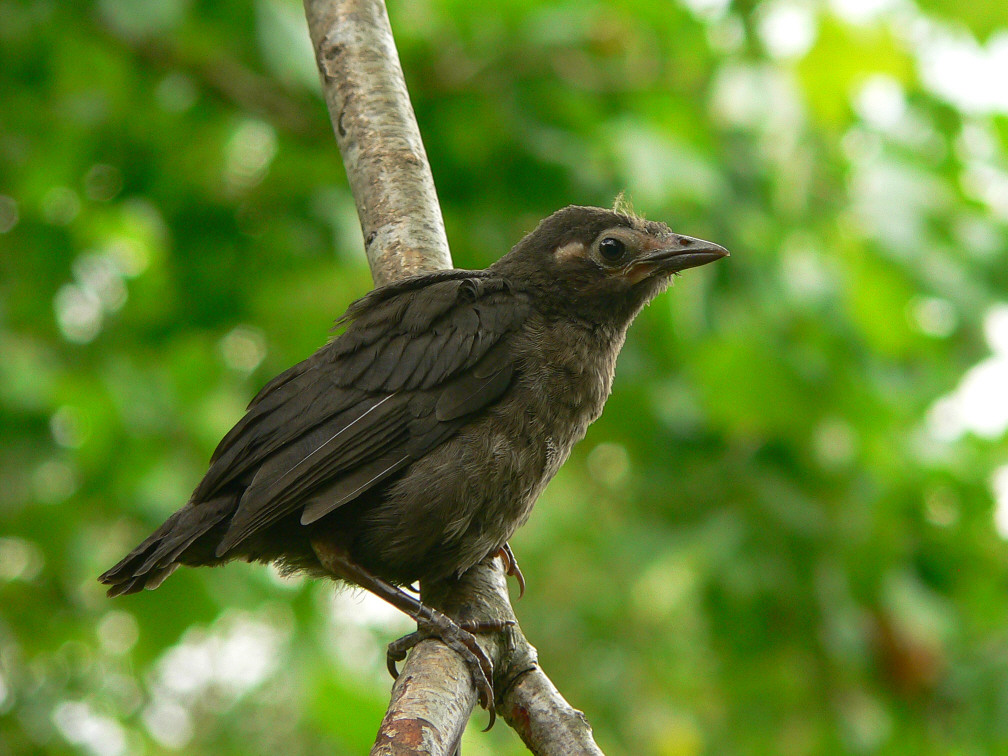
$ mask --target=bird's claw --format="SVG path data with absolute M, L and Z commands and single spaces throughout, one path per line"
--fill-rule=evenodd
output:
M 502 560 L 507 575 L 515 578 L 518 584 L 519 590 L 519 599 L 523 597 L 525 591 L 526 585 L 525 579 L 512 550 L 507 542 L 498 550 L 497 554 Z
M 509 620 L 468 621 L 458 623 L 442 613 L 428 608 L 429 615 L 418 620 L 418 630 L 390 643 L 387 650 L 387 667 L 393 678 L 399 678 L 397 663 L 403 661 L 410 650 L 421 641 L 430 638 L 437 638 L 461 656 L 468 667 L 477 691 L 480 706 L 489 711 L 490 720 L 486 730 L 490 730 L 495 722 L 494 696 L 491 682 L 493 678 L 493 664 L 477 642 L 473 633 L 498 632 L 515 623 Z
M 386 659 L 388 670 L 393 679 L 398 679 L 399 673 L 397 667 L 397 663 L 404 661 L 410 649 L 428 636 L 420 631 L 415 631 L 397 639 L 388 644 Z

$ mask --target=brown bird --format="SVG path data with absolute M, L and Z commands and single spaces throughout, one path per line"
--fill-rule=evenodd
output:
M 517 567 L 506 541 L 528 517 L 537 497 L 602 410 L 628 326 L 645 304 L 668 285 L 675 273 L 725 257 L 729 252 L 716 244 L 673 233 L 666 225 L 616 211 L 572 205 L 549 216 L 496 263 L 483 271 L 449 270 L 416 276 L 376 289 L 351 305 L 337 323 L 345 330 L 313 355 L 270 381 L 251 402 L 245 415 L 222 440 L 211 458 L 209 470 L 187 503 L 119 563 L 100 577 L 111 596 L 155 588 L 180 565 L 218 565 L 235 559 L 277 563 L 282 570 L 336 576 L 378 594 L 415 618 L 423 631 L 440 636 L 469 660 L 484 706 L 491 704 L 490 666 L 468 630 L 425 606 L 399 586 L 460 575 L 488 555 L 502 553 L 513 575 Z M 330 555 L 323 566 L 314 545 Z

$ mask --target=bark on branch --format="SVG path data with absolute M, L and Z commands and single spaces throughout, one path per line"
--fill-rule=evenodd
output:
M 453 267 L 431 172 L 406 87 L 384 3 L 380 0 L 304 0 L 305 9 L 325 97 L 361 223 L 368 259 L 377 286 L 410 274 Z
M 376 286 L 410 274 L 451 267 L 451 260 L 433 180 L 405 84 L 383 0 L 304 0 L 309 29 L 320 71 L 324 94 L 361 222 L 368 258 Z M 504 619 L 516 622 L 507 632 L 478 638 L 493 663 L 497 710 L 536 755 L 600 754 L 584 716 L 565 701 L 538 665 L 536 653 L 519 629 L 509 600 L 505 572 L 499 559 L 487 558 L 456 582 L 421 585 L 424 602 L 457 619 Z M 476 690 L 462 658 L 436 640 L 428 640 L 413 648 L 393 688 L 391 701 L 371 754 L 453 754 L 476 701 Z

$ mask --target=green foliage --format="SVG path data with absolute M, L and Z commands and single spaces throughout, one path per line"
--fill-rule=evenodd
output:
M 1008 550 L 996 526 L 992 477 L 1005 456 L 1005 291 L 1008 286 L 1008 107 L 982 78 L 1005 46 L 1004 7 L 990 1 L 838 4 L 692 2 L 693 10 L 657 0 L 567 3 L 402 0 L 389 8 L 459 267 L 484 267 L 549 212 L 567 203 L 608 204 L 623 189 L 639 211 L 732 249 L 731 259 L 687 274 L 639 318 L 624 349 L 611 402 L 512 543 L 531 586 L 516 608 L 552 679 L 589 718 L 606 753 L 991 753 L 1008 749 Z M 359 597 L 246 566 L 176 573 L 159 591 L 109 602 L 94 578 L 187 498 L 216 443 L 264 381 L 322 344 L 332 319 L 370 286 L 353 207 L 319 91 L 298 2 L 65 2 L 0 0 L 0 638 L 0 753 L 360 754 L 369 747 L 388 696 L 380 652 L 407 624 Z M 491 734 L 466 733 L 466 754 L 523 752 L 515 735 L 500 725 Z M 963 56 L 987 57 L 988 69 L 964 67 Z

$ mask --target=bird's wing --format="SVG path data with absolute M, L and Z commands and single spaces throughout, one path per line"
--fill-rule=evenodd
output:
M 308 524 L 353 499 L 449 438 L 474 414 L 500 397 L 510 384 L 515 367 L 508 338 L 528 316 L 530 302 L 519 292 L 512 292 L 505 280 L 471 272 L 455 271 L 411 279 L 373 293 L 353 304 L 340 322 L 347 330 L 308 359 L 272 380 L 253 400 L 245 417 L 223 439 L 212 457 L 210 469 L 192 497 L 202 501 L 235 484 L 246 486 L 228 530 L 216 551 L 219 556 L 280 518 L 301 510 L 301 523 Z

